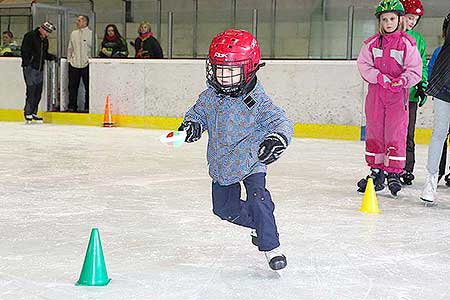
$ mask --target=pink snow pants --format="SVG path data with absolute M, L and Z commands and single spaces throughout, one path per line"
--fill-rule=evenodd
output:
M 381 169 L 389 173 L 401 173 L 404 168 L 406 160 L 406 141 L 409 116 L 408 109 L 408 103 L 409 99 L 408 95 L 409 89 L 404 89 L 398 93 L 394 93 L 376 84 L 369 84 L 368 94 L 366 98 L 365 108 L 366 120 L 366 161 L 371 168 L 376 168 Z

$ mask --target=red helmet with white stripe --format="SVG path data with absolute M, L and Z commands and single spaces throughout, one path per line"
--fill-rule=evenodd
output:
M 244 30 L 229 29 L 216 35 L 213 39 L 210 46 L 207 62 L 207 76 L 208 82 L 216 88 L 220 92 L 234 96 L 240 95 L 245 89 L 245 87 L 255 76 L 260 67 L 260 48 L 258 42 L 252 34 Z

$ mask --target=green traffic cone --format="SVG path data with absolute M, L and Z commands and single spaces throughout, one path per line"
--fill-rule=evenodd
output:
M 104 286 L 108 284 L 112 280 L 108 278 L 100 237 L 99 232 L 97 228 L 93 228 L 91 232 L 90 238 L 82 270 L 78 281 L 75 285 L 88 286 Z

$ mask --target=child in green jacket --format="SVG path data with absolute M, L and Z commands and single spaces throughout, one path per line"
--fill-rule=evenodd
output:
M 407 33 L 415 39 L 418 50 L 422 58 L 423 63 L 422 80 L 415 86 L 410 89 L 409 104 L 409 120 L 406 151 L 406 162 L 404 171 L 401 175 L 402 184 L 411 185 L 415 177 L 413 174 L 415 161 L 415 149 L 414 134 L 418 107 L 422 107 L 426 103 L 427 98 L 424 92 L 427 86 L 428 77 L 426 51 L 426 45 L 424 37 L 418 32 L 413 30 L 413 29 L 418 23 L 424 12 L 423 6 L 420 0 L 401 0 L 402 3 L 405 9 L 405 19 Z

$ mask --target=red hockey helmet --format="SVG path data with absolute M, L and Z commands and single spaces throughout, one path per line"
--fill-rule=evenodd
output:
M 238 96 L 244 89 L 247 84 L 254 78 L 256 73 L 260 67 L 260 48 L 258 42 L 252 34 L 244 30 L 229 29 L 216 35 L 213 39 L 210 46 L 207 61 L 207 76 L 208 82 L 221 92 L 228 95 Z
M 406 15 L 407 14 L 411 14 L 421 16 L 423 16 L 424 12 L 424 8 L 420 0 L 400 0 L 402 3 L 404 7 Z

